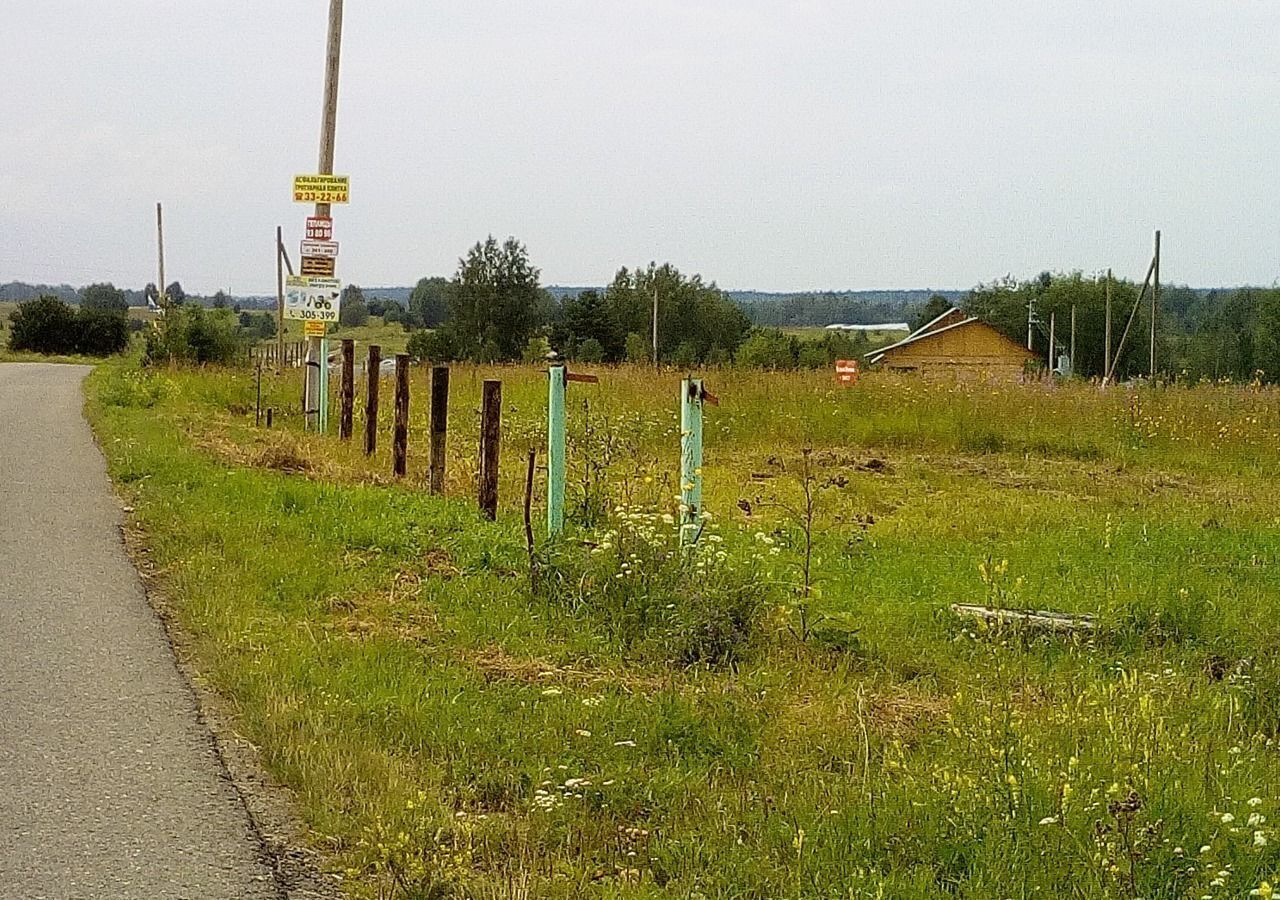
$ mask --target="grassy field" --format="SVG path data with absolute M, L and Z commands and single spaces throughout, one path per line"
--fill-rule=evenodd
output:
M 348 443 L 302 434 L 295 410 L 297 372 L 264 385 L 282 428 L 254 428 L 252 376 L 242 371 L 145 373 L 117 361 L 91 376 L 90 417 L 208 680 L 233 702 L 237 728 L 258 746 L 271 773 L 295 791 L 301 816 L 354 897 L 999 897 L 1178 898 L 1269 896 L 1280 867 L 1280 665 L 1276 589 L 1280 399 L 1275 391 L 1216 386 L 1101 392 L 1085 386 L 969 386 L 869 375 L 854 389 L 837 389 L 828 374 L 707 373 L 723 404 L 706 414 L 706 530 L 696 553 L 675 550 L 678 373 L 605 367 L 600 386 L 570 385 L 570 535 L 552 547 L 542 537 L 540 488 L 534 504 L 538 546 L 530 562 L 519 511 L 525 454 L 544 442 L 545 374 L 530 368 L 453 368 L 447 499 L 425 493 L 427 372 L 413 370 L 409 478 L 390 478 L 388 417 L 372 460 Z M 502 496 L 498 522 L 482 522 L 473 504 L 480 384 L 495 375 L 504 381 Z M 1094 630 L 1055 634 L 957 619 L 953 602 L 1093 615 Z

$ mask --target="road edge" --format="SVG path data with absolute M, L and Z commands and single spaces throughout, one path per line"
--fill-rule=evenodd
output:
M 131 507 L 125 505 L 113 480 L 113 492 L 122 512 L 119 529 L 120 540 L 140 580 L 147 603 L 158 617 L 180 675 L 194 699 L 199 724 L 206 730 L 221 772 L 234 789 L 244 810 L 263 858 L 271 870 L 278 891 L 283 900 L 341 900 L 345 896 L 339 887 L 340 877 L 322 872 L 322 854 L 308 845 L 305 828 L 296 814 L 292 792 L 274 780 L 261 765 L 259 749 L 235 730 L 228 700 L 211 687 L 195 663 L 194 639 L 182 626 L 149 555 L 145 531 L 130 520 Z

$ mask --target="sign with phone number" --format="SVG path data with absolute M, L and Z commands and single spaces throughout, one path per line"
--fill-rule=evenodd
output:
M 293 202 L 306 203 L 335 204 L 347 204 L 349 200 L 349 176 L 317 175 L 297 175 L 294 180 L 293 189 Z
M 285 290 L 285 318 L 305 321 L 324 322 L 337 322 L 339 318 L 342 283 L 339 279 L 302 276 L 287 276 Z

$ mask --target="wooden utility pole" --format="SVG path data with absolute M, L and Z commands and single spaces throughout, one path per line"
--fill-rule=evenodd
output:
M 1111 371 L 1112 329 L 1112 288 L 1113 278 L 1112 271 L 1109 267 L 1107 274 L 1105 297 L 1105 338 L 1104 361 L 1104 384 Z
M 405 354 L 397 354 L 395 369 L 394 417 L 393 442 L 393 473 L 398 477 L 405 476 L 407 469 L 407 435 L 409 411 L 409 356 Z
M 483 391 L 478 502 L 482 515 L 491 520 L 496 519 L 498 500 L 501 406 L 502 382 L 497 380 L 485 380 L 483 386 Z
M 368 357 L 366 365 L 366 397 L 364 451 L 367 456 L 372 456 L 376 450 L 381 358 L 379 345 L 370 345 L 368 349 Z
M 1153 382 L 1156 376 L 1157 356 L 1156 344 L 1160 278 L 1160 256 L 1161 232 L 1156 230 L 1154 243 L 1153 280 L 1152 284 L 1151 313 L 1150 358 L 1150 374 Z
M 1028 300 L 1027 331 L 1027 350 L 1033 350 L 1033 327 L 1035 322 L 1034 309 L 1034 296 L 1030 296 Z
M 167 308 L 167 294 L 165 284 L 165 261 L 163 227 L 162 204 L 157 201 L 156 208 L 157 234 L 158 266 L 157 302 L 162 312 Z
M 330 0 L 321 132 L 319 148 L 318 175 L 333 175 L 343 12 L 343 0 Z M 320 410 L 327 408 L 328 396 L 321 396 L 324 392 L 323 380 L 319 366 L 324 364 L 327 373 L 327 337 L 309 338 L 307 375 L 308 419 L 313 408 L 316 412 L 316 429 L 324 427 Z M 314 213 L 316 217 L 330 217 L 330 203 L 316 203 Z
M 431 399 L 429 417 L 430 445 L 429 450 L 429 474 L 430 490 L 432 494 L 440 495 L 444 493 L 446 468 L 446 446 L 448 422 L 449 382 L 450 369 L 446 366 L 434 366 L 431 375 Z
M 284 362 L 284 277 L 283 273 L 284 249 L 281 226 L 277 226 L 276 233 L 277 301 L 277 361 L 276 370 L 278 376 L 282 373 Z
M 340 398 L 340 415 L 339 436 L 341 440 L 351 440 L 353 431 L 354 391 L 354 340 L 344 338 L 341 342 L 341 375 Z

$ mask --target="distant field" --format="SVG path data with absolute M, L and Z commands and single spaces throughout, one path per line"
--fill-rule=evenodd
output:
M 236 728 L 294 794 L 315 842 L 356 898 L 991 898 L 1241 898 L 1270 895 L 1280 864 L 1280 607 L 1278 603 L 1280 390 L 1212 385 L 1100 392 L 1094 386 L 938 383 L 872 372 L 856 388 L 837 388 L 829 373 L 708 372 L 721 405 L 706 410 L 706 527 L 699 551 L 676 550 L 679 372 L 599 365 L 600 385 L 570 384 L 568 538 L 544 541 L 542 473 L 535 479 L 533 564 L 525 546 L 521 496 L 528 450 L 545 463 L 546 372 L 527 366 L 453 367 L 446 498 L 430 497 L 426 485 L 428 373 L 412 369 L 408 478 L 389 476 L 390 385 L 384 385 L 379 451 L 300 431 L 298 371 L 264 382 L 278 428 L 254 428 L 254 380 L 247 371 L 142 372 L 115 361 L 91 376 L 91 413 L 103 448 L 209 681 L 234 701 Z M 501 503 L 497 522 L 482 522 L 474 505 L 480 390 L 486 377 L 503 380 Z M 1060 633 L 956 617 L 955 603 L 1093 616 Z

